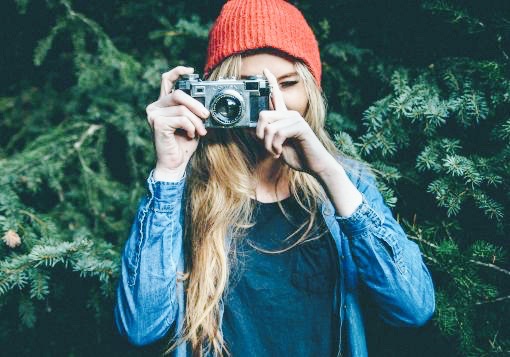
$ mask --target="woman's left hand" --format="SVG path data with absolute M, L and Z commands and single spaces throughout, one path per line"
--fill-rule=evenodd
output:
M 307 172 L 315 176 L 319 176 L 324 173 L 327 169 L 334 167 L 337 162 L 319 140 L 309 125 L 299 112 L 288 110 L 285 104 L 283 95 L 281 91 L 274 75 L 267 68 L 263 71 L 272 88 L 272 94 L 271 98 L 274 110 L 266 110 L 260 112 L 259 119 L 256 129 L 256 134 L 258 138 L 264 141 L 264 145 L 267 151 L 271 153 L 275 158 L 282 158 L 287 165 L 296 170 Z

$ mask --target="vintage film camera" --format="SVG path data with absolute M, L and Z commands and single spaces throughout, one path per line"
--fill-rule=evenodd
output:
M 204 123 L 205 127 L 216 128 L 223 128 L 256 127 L 260 111 L 269 109 L 270 86 L 265 76 L 261 75 L 248 77 L 246 80 L 237 80 L 233 78 L 226 79 L 222 78 L 214 81 L 201 81 L 198 74 L 182 75 L 175 83 L 175 89 L 179 89 L 183 91 L 199 101 L 209 110 L 211 114 Z

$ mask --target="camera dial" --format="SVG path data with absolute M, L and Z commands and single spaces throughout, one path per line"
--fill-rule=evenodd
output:
M 194 73 L 192 74 L 185 74 L 181 75 L 179 79 L 182 80 L 199 80 L 199 75 Z

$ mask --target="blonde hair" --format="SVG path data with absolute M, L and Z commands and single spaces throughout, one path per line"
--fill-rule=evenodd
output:
M 229 273 L 235 261 L 235 243 L 228 248 L 225 243 L 226 234 L 231 234 L 233 243 L 243 237 L 249 227 L 253 226 L 252 213 L 255 204 L 250 197 L 255 196 L 255 168 L 261 153 L 253 149 L 260 146 L 255 142 L 255 138 L 244 130 L 234 129 L 230 130 L 212 130 L 202 139 L 190 162 L 191 173 L 188 178 L 185 228 L 184 232 L 188 273 L 183 278 L 187 282 L 185 324 L 179 336 L 169 342 L 168 353 L 184 341 L 190 342 L 194 356 L 201 356 L 213 350 L 214 355 L 230 354 L 220 332 L 219 320 L 220 314 L 220 300 L 228 287 Z M 301 237 L 286 249 L 266 253 L 281 253 L 307 240 L 317 223 L 317 214 L 326 195 L 320 183 L 309 174 L 290 169 L 287 165 L 283 165 L 291 194 L 296 201 L 309 215 L 309 220 L 299 227 L 288 239 L 302 231 Z M 318 138 L 328 151 L 337 157 L 343 156 L 337 149 L 325 130 L 326 102 L 309 69 L 302 62 L 294 62 L 296 70 L 304 84 L 308 101 L 308 106 L 304 117 Z M 240 77 L 242 56 L 237 54 L 227 58 L 211 72 L 209 79 L 214 80 L 220 77 Z

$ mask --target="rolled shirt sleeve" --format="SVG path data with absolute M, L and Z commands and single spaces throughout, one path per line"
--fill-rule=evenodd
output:
M 347 172 L 351 180 L 362 194 L 362 202 L 351 215 L 346 217 L 335 215 L 337 221 L 348 240 L 352 256 L 357 268 L 359 278 L 365 284 L 379 308 L 382 318 L 392 325 L 399 326 L 420 326 L 426 323 L 434 313 L 435 305 L 434 288 L 430 274 L 422 258 L 420 250 L 416 243 L 410 241 L 402 228 L 394 218 L 377 187 L 374 175 L 366 168 L 360 165 L 355 174 Z
M 127 337 L 132 344 L 140 346 L 149 344 L 165 336 L 176 318 L 177 308 L 176 285 L 177 263 L 182 253 L 182 232 L 183 220 L 182 199 L 185 186 L 185 176 L 179 182 L 170 182 L 154 181 L 152 170 L 147 180 L 148 194 L 141 199 L 138 208 L 128 239 L 125 244 L 121 260 L 121 275 L 117 284 L 116 305 L 114 309 L 115 323 L 120 334 Z

